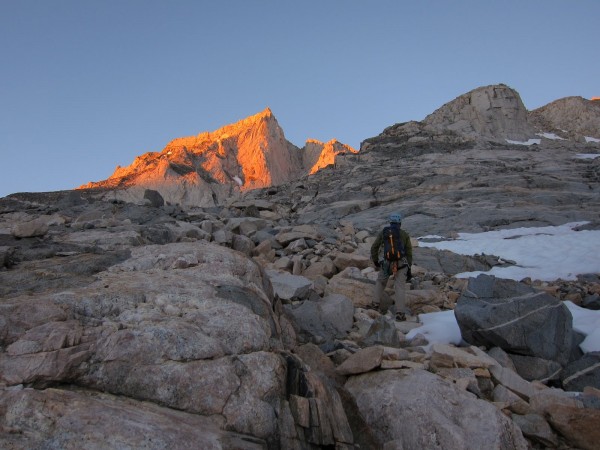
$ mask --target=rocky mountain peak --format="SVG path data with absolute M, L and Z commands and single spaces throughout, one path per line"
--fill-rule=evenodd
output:
M 359 152 L 347 144 L 340 143 L 337 139 L 332 139 L 325 143 L 315 139 L 310 139 L 306 141 L 303 154 L 303 165 L 309 174 L 313 174 L 325 167 L 338 164 L 343 157 L 350 154 L 356 154 Z
M 108 189 L 106 196 L 127 201 L 143 201 L 146 189 L 157 190 L 166 202 L 192 206 L 212 206 L 226 199 L 252 189 L 279 185 L 335 163 L 339 156 L 358 152 L 352 148 L 334 139 L 326 143 L 309 139 L 305 148 L 300 149 L 286 140 L 283 130 L 269 107 L 261 112 L 211 132 L 203 132 L 193 136 L 176 138 L 169 142 L 161 152 L 149 152 L 135 158 L 132 164 L 126 167 L 118 167 L 108 179 L 83 185 L 80 189 Z
M 88 189 L 109 188 L 112 196 L 129 201 L 141 200 L 146 189 L 157 190 L 167 202 L 203 206 L 212 205 L 236 192 L 279 184 L 299 176 L 301 172 L 299 149 L 285 139 L 285 135 L 269 107 L 259 113 L 211 132 L 203 132 L 197 135 L 172 139 L 161 152 L 149 152 L 135 158 L 132 164 L 126 167 L 117 167 L 115 171 L 107 180 L 89 183 L 80 187 Z
M 597 144 L 600 140 L 600 102 L 596 100 L 588 100 L 581 97 L 568 97 L 560 99 L 533 111 L 527 111 L 517 91 L 503 84 L 480 87 L 464 94 L 445 104 L 420 122 L 414 121 L 395 124 L 385 128 L 380 135 L 367 139 L 361 143 L 361 155 L 367 156 L 374 151 L 392 156 L 397 150 L 409 151 L 413 154 L 425 152 L 442 152 L 451 149 L 464 149 L 477 145 L 485 147 L 502 145 L 535 144 L 549 146 L 560 145 L 560 140 L 566 140 L 574 144 Z
M 589 100 L 579 96 L 572 96 L 559 99 L 535 110 L 530 113 L 530 121 L 540 129 L 546 132 L 552 132 L 564 139 L 568 139 L 583 142 L 590 137 L 598 139 L 600 136 L 600 101 L 593 99 Z
M 460 96 L 440 108 L 425 118 L 424 123 L 433 127 L 447 129 L 469 136 L 497 141 L 514 140 L 526 140 L 534 136 L 535 131 L 528 121 L 528 113 L 517 91 L 503 84 L 480 87 Z
M 270 108 L 268 108 L 254 115 L 250 116 L 232 124 L 226 125 L 212 132 L 203 132 L 194 137 L 186 137 L 174 139 L 166 146 L 169 147 L 170 145 L 177 146 L 183 143 L 188 143 L 190 139 L 196 139 L 196 143 L 208 139 L 212 141 L 219 140 L 224 140 L 237 135 L 242 134 L 250 130 L 258 130 L 263 131 L 267 130 L 273 134 L 278 136 L 283 135 L 283 131 L 279 125 L 277 120 L 273 114 Z
M 191 136 L 177 138 L 168 143 L 161 152 L 149 152 L 139 156 L 127 167 L 118 167 L 108 179 L 83 185 L 80 189 L 106 188 L 111 191 L 106 195 L 128 201 L 143 201 L 146 189 L 157 190 L 166 202 L 194 206 L 211 206 L 238 193 L 258 188 L 274 186 L 296 179 L 308 173 L 314 173 L 322 168 L 335 163 L 340 156 L 358 152 L 352 148 L 334 139 L 326 143 L 309 139 L 305 148 L 300 149 L 287 140 L 271 109 L 267 107 L 259 113 L 213 131 L 207 131 Z

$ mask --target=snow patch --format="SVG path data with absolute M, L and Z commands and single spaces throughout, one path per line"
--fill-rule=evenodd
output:
M 535 144 L 539 145 L 541 143 L 541 139 L 530 139 L 527 141 L 517 141 L 506 139 L 506 142 L 510 144 L 523 145 L 529 146 Z
M 600 139 L 592 137 L 590 137 L 586 136 L 585 139 L 587 143 L 593 142 L 598 143 L 600 143 Z
M 425 348 L 427 351 L 431 345 L 438 343 L 459 345 L 462 341 L 462 336 L 454 314 L 453 310 L 439 312 L 422 314 L 419 315 L 419 320 L 423 325 L 420 327 L 412 329 L 406 336 L 406 340 L 411 340 L 418 334 L 423 335 L 429 343 Z
M 540 136 L 547 139 L 554 140 L 565 140 L 565 139 L 553 133 L 536 133 L 536 135 Z
M 244 185 L 243 184 L 242 180 L 237 176 L 233 176 L 233 180 L 240 186 Z
M 428 242 L 437 241 L 446 240 L 446 238 L 442 236 L 436 235 L 425 235 L 427 236 L 422 236 L 417 238 L 418 241 Z
M 577 154 L 574 156 L 578 159 L 594 159 L 600 157 L 600 154 Z
M 588 222 L 572 222 L 560 226 L 508 229 L 477 233 L 459 233 L 457 239 L 435 242 L 420 242 L 421 247 L 433 247 L 443 250 L 449 250 L 455 253 L 465 255 L 485 254 L 497 256 L 505 260 L 515 261 L 517 265 L 505 267 L 494 267 L 486 273 L 501 278 L 512 279 L 518 281 L 528 277 L 535 280 L 551 281 L 559 279 L 574 280 L 578 274 L 593 273 L 600 273 L 600 260 L 597 256 L 600 251 L 600 230 L 574 230 Z M 455 275 L 459 278 L 475 277 L 484 272 L 466 272 Z
M 460 254 L 471 255 L 480 253 L 491 254 L 515 261 L 517 265 L 510 267 L 493 269 L 487 273 L 498 277 L 519 280 L 527 276 L 541 280 L 574 279 L 577 274 L 590 273 L 600 273 L 600 259 L 596 256 L 600 250 L 600 230 L 575 230 L 588 222 L 573 222 L 561 226 L 549 227 L 523 228 L 476 233 L 460 233 L 457 239 L 440 242 L 422 242 L 420 237 L 420 246 L 447 249 Z M 430 344 L 441 343 L 460 345 L 462 338 L 453 310 L 434 313 L 420 314 L 419 319 L 423 325 L 410 331 L 406 337 L 411 340 L 418 334 L 424 335 Z M 600 351 L 600 312 L 582 308 L 569 301 L 564 301 L 573 316 L 573 328 L 586 336 L 580 347 L 584 353 Z M 482 272 L 461 273 L 462 277 L 475 276 Z
M 571 313 L 573 318 L 573 329 L 587 336 L 585 339 L 580 345 L 581 350 L 585 353 L 597 351 L 600 351 L 600 311 L 595 311 L 583 308 L 576 305 L 570 301 L 566 301 L 563 303 L 567 306 Z

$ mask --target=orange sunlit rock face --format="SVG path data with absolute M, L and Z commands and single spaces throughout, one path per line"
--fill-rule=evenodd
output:
M 325 143 L 315 140 L 308 140 L 306 141 L 304 157 L 304 165 L 308 170 L 308 174 L 314 174 L 319 170 L 328 166 L 336 164 L 336 160 L 340 155 L 353 154 L 359 153 L 354 149 L 346 144 L 340 143 L 337 139 L 333 139 Z
M 592 97 L 592 99 L 590 100 L 595 101 L 600 101 L 600 97 L 596 96 L 597 97 Z
M 300 149 L 287 141 L 271 109 L 267 108 L 262 112 L 212 132 L 203 132 L 195 136 L 177 138 L 168 143 L 161 152 L 149 152 L 136 157 L 132 164 L 126 167 L 118 167 L 108 179 L 83 185 L 79 188 L 104 188 L 129 191 L 131 196 L 126 198 L 135 200 L 145 188 L 158 190 L 169 202 L 204 205 L 211 204 L 222 194 L 229 195 L 233 192 L 278 185 L 336 163 L 336 159 L 342 155 L 358 153 L 354 149 L 335 140 L 324 143 L 314 140 L 307 141 L 306 148 Z
M 186 179 L 190 182 L 232 183 L 244 190 L 280 184 L 298 175 L 300 164 L 299 150 L 287 141 L 271 110 L 268 108 L 260 113 L 214 131 L 201 133 L 196 136 L 178 138 L 173 140 L 160 152 L 149 152 L 137 157 L 129 167 L 117 167 L 115 171 L 107 180 L 86 184 L 80 188 L 110 187 L 125 187 L 143 182 L 158 185 L 172 182 L 176 179 Z

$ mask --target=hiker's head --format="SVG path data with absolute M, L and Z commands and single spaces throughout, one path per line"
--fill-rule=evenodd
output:
M 402 219 L 402 215 L 399 213 L 392 213 L 389 219 L 391 224 L 392 223 L 400 224 Z

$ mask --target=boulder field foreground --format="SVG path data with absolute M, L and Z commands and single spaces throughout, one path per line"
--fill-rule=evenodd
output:
M 196 186 L 192 194 L 156 183 L 153 154 L 137 163 L 138 173 L 94 188 L 45 193 L 19 193 L 0 199 L 0 448 L 15 449 L 319 449 L 596 449 L 600 440 L 600 352 L 582 353 L 566 300 L 589 309 L 600 309 L 600 274 L 580 274 L 575 281 L 505 280 L 486 275 L 468 279 L 456 278 L 455 274 L 511 263 L 490 255 L 463 256 L 418 246 L 417 237 L 434 234 L 449 237 L 457 233 L 586 221 L 585 229 L 600 229 L 600 159 L 579 155 L 600 154 L 600 105 L 580 98 L 564 99 L 532 112 L 525 110 L 517 93 L 503 84 L 477 89 L 445 105 L 422 121 L 395 125 L 363 143 L 359 153 L 337 149 L 326 164 L 312 172 L 323 146 L 317 145 L 295 178 L 254 189 L 219 187 L 207 176 L 210 202 L 201 206 L 172 200 L 200 198 Z M 408 285 L 408 303 L 415 315 L 400 323 L 372 306 L 375 272 L 369 262 L 370 245 L 391 211 L 403 211 L 403 225 L 414 241 L 414 277 Z M 430 343 L 420 331 L 419 314 L 445 311 L 455 316 L 463 339 L 453 344 Z M 186 141 L 177 151 L 193 165 L 196 157 Z M 219 152 L 204 141 L 211 136 L 201 135 L 193 142 Z M 156 160 L 165 170 L 184 169 Z M 131 181 L 153 178 L 151 187 Z M 290 152 L 282 134 L 275 139 Z M 298 169 L 288 165 L 287 177 Z M 583 121 L 571 120 L 575 111 Z

